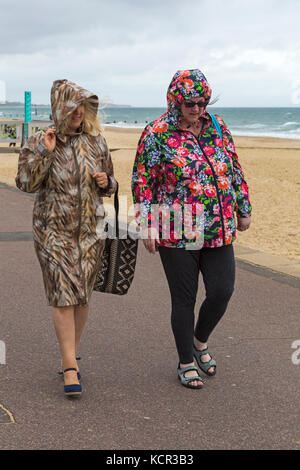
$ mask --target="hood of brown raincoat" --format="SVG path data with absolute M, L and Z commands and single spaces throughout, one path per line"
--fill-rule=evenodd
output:
M 97 117 L 99 102 L 98 96 L 76 84 L 66 79 L 60 79 L 55 81 L 54 80 L 51 90 L 51 102 L 52 114 L 56 130 L 56 133 L 60 133 L 62 129 L 62 125 L 67 119 L 70 114 L 79 106 L 85 102 L 89 102 L 92 111 Z

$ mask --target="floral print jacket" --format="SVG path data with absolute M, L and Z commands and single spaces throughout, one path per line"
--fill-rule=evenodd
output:
M 180 105 L 184 101 L 199 96 L 208 101 L 211 94 L 211 89 L 205 77 L 200 70 L 177 71 L 169 87 L 167 97 L 169 111 L 145 127 L 139 142 L 133 169 L 132 182 L 133 199 L 135 204 L 137 222 L 144 226 L 153 221 L 153 204 L 165 209 L 171 207 L 168 236 L 162 236 L 164 222 L 160 223 L 160 246 L 179 247 L 187 247 L 191 240 L 200 235 L 190 225 L 187 231 L 185 223 L 181 226 L 176 223 L 176 211 L 185 214 L 183 206 L 188 205 L 192 208 L 193 217 L 202 209 L 202 230 L 204 234 L 203 246 L 212 248 L 231 244 L 236 237 L 235 211 L 238 217 L 249 217 L 251 212 L 248 187 L 238 158 L 230 131 L 220 116 L 216 116 L 222 132 L 222 139 L 214 126 L 210 115 L 206 110 L 202 116 L 208 121 L 204 131 L 197 137 L 189 131 L 180 129 L 181 118 Z M 187 220 L 183 214 L 183 221 Z

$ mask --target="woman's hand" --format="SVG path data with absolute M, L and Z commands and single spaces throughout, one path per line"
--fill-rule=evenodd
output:
M 103 172 L 97 172 L 92 175 L 95 179 L 98 186 L 102 189 L 108 188 L 107 187 L 109 182 L 107 173 Z
M 54 129 L 50 129 L 46 131 L 44 137 L 44 142 L 47 149 L 48 150 L 52 152 L 53 152 L 56 146 L 56 138 L 55 131 Z
M 239 231 L 243 231 L 247 230 L 250 226 L 251 220 L 251 216 L 243 218 L 244 217 L 238 217 L 237 220 L 237 230 Z
M 151 228 L 151 229 L 144 231 L 143 230 L 142 236 L 143 242 L 146 249 L 150 254 L 155 254 L 159 245 L 160 245 L 160 242 L 157 230 L 155 228 Z

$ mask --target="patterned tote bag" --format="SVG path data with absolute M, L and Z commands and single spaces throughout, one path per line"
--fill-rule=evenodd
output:
M 138 247 L 138 239 L 133 238 L 128 232 L 126 225 L 125 233 L 120 230 L 118 217 L 119 211 L 118 187 L 114 197 L 115 216 L 114 225 L 106 224 L 107 237 L 105 240 L 105 245 L 102 257 L 100 268 L 97 274 L 94 286 L 95 291 L 120 295 L 126 294 L 133 280 L 134 276 Z M 114 227 L 116 231 L 116 235 L 113 239 L 108 235 L 114 233 Z

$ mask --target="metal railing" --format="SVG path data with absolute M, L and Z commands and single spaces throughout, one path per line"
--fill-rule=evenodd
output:
M 27 126 L 27 134 L 29 138 L 37 129 L 41 129 L 46 128 L 51 124 L 53 124 L 53 121 L 34 120 L 30 123 L 26 123 L 22 120 L 14 119 L 0 119 L 0 143 L 6 143 L 10 144 L 15 143 L 19 143 L 23 146 L 25 142 L 25 126 Z M 16 127 L 16 138 L 10 138 L 9 136 L 6 138 L 3 137 L 3 134 L 5 127 Z

